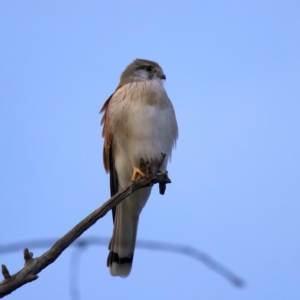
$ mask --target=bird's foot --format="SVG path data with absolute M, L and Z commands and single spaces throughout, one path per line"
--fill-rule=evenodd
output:
M 140 168 L 135 167 L 134 168 L 131 180 L 134 181 L 135 181 L 138 174 L 142 176 L 143 177 L 147 176 L 139 169 Z
M 168 173 L 168 171 L 167 170 L 163 171 L 159 169 L 158 172 L 158 174 L 165 175 L 169 174 Z

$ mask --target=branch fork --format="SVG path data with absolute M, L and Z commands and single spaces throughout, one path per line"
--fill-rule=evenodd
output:
M 2 298 L 29 282 L 36 280 L 38 278 L 37 274 L 57 259 L 65 249 L 101 218 L 106 215 L 106 213 L 135 191 L 141 188 L 159 183 L 160 187 L 160 192 L 165 190 L 165 185 L 171 182 L 167 175 L 167 172 L 164 173 L 159 170 L 166 156 L 167 155 L 162 153 L 160 161 L 145 162 L 142 158 L 140 161 L 140 168 L 146 176 L 141 178 L 139 175 L 136 181 L 131 181 L 127 186 L 112 197 L 99 208 L 85 218 L 61 238 L 47 251 L 39 257 L 33 259 L 33 254 L 26 247 L 23 252 L 24 256 L 25 264 L 21 270 L 13 275 L 10 274 L 6 266 L 2 264 L 2 273 L 4 280 L 0 282 L 0 298 Z

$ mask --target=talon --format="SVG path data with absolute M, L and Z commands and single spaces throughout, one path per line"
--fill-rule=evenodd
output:
M 134 167 L 134 169 L 131 180 L 134 181 L 135 181 L 138 174 L 142 176 L 143 177 L 145 177 L 145 174 L 138 168 Z
M 158 174 L 167 175 L 168 174 L 167 170 L 163 171 L 162 170 L 158 170 Z

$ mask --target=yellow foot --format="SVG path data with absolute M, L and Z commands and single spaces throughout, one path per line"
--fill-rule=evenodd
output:
M 134 167 L 133 173 L 132 175 L 132 179 L 130 180 L 134 181 L 136 180 L 137 174 L 142 175 L 140 176 L 145 177 L 145 174 L 138 168 Z

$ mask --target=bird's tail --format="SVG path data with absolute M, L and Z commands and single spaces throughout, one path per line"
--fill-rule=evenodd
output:
M 113 235 L 110 242 L 109 247 L 110 252 L 107 259 L 107 265 L 110 270 L 110 274 L 113 276 L 127 277 L 130 273 L 134 254 L 134 250 L 136 241 L 137 230 L 138 224 L 139 214 L 133 214 L 125 198 L 125 201 L 121 202 L 116 208 L 114 223 Z

